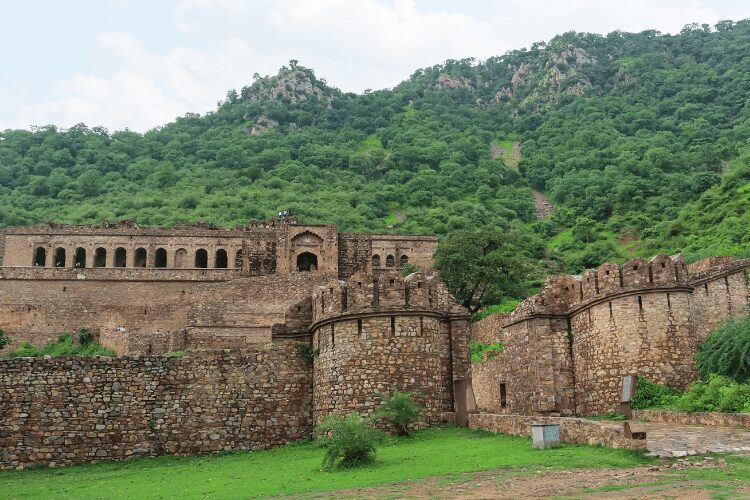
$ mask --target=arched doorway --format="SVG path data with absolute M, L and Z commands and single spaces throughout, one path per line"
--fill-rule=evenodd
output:
M 126 267 L 127 261 L 127 251 L 123 247 L 119 247 L 115 250 L 114 261 L 114 267 Z
M 141 247 L 136 249 L 134 257 L 134 267 L 146 267 L 147 263 L 147 250 Z
M 41 247 L 37 247 L 34 254 L 33 266 L 40 267 L 46 267 L 46 252 L 45 248 Z
M 187 267 L 187 250 L 183 248 L 179 248 L 175 253 L 175 260 L 174 267 L 179 269 L 183 269 Z
M 107 253 L 106 248 L 100 247 L 95 250 L 94 263 L 94 267 L 106 267 L 106 261 Z
M 297 256 L 296 270 L 300 272 L 306 272 L 317 271 L 318 267 L 318 260 L 316 255 L 310 252 L 303 252 Z
M 155 261 L 154 266 L 157 268 L 167 268 L 167 251 L 163 248 L 158 248 L 155 253 Z
M 208 268 L 208 255 L 206 250 L 201 248 L 196 251 L 195 258 L 195 268 Z
M 217 249 L 215 256 L 215 263 L 214 268 L 228 268 L 228 257 L 227 253 L 225 249 Z
M 74 259 L 74 268 L 86 268 L 86 251 L 83 247 L 76 248 Z
M 66 249 L 60 247 L 56 249 L 54 263 L 54 267 L 61 267 L 59 268 L 65 267 L 66 263 Z

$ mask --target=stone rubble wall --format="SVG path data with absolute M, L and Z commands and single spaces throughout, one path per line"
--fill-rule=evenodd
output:
M 469 429 L 481 429 L 496 433 L 527 437 L 531 437 L 531 424 L 560 424 L 560 442 L 565 443 L 596 445 L 612 448 L 643 449 L 646 445 L 646 440 L 636 440 L 626 437 L 621 430 L 612 428 L 595 421 L 578 418 L 564 417 L 544 417 L 513 415 L 502 415 L 486 413 L 477 413 L 469 416 Z
M 664 410 L 633 410 L 633 420 L 641 420 L 660 423 L 669 423 L 683 425 L 697 425 L 727 427 L 743 427 L 750 428 L 750 413 L 692 412 L 684 412 Z
M 0 360 L 0 469 L 16 469 L 40 465 L 53 466 L 125 459 L 142 456 L 203 454 L 229 450 L 263 449 L 308 437 L 312 431 L 312 370 L 297 355 L 297 343 L 289 341 L 243 351 L 223 351 L 177 358 L 151 356 L 108 358 L 24 358 Z

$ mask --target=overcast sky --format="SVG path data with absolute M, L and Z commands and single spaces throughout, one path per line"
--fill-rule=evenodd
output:
M 475 57 L 482 60 L 570 30 L 596 32 L 657 30 L 673 34 L 690 22 L 714 24 L 717 20 L 750 18 L 750 0 L 620 0 L 616 1 L 576 0 L 198 0 L 117 0 L 19 1 L 3 0 L 0 12 L 0 40 L 3 61 L 0 82 L 0 130 L 50 124 L 66 127 L 82 122 L 92 126 L 143 131 L 168 122 L 185 113 L 210 111 L 231 87 L 237 89 L 252 82 L 252 73 L 271 74 L 293 57 L 341 90 L 358 92 L 394 86 L 418 68 L 436 64 L 450 58 Z

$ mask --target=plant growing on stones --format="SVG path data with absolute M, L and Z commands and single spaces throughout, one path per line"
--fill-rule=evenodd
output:
M 10 343 L 10 338 L 6 332 L 4 330 L 0 329 L 0 350 L 1 350 Z
M 498 354 L 503 351 L 504 346 L 502 342 L 497 342 L 490 344 L 480 341 L 471 341 L 470 346 L 471 363 L 473 364 L 497 357 Z
M 315 357 L 319 355 L 320 350 L 309 345 L 304 343 L 297 343 L 297 353 L 304 363 L 310 365 L 313 363 Z
M 354 411 L 346 417 L 332 416 L 327 416 L 318 427 L 317 432 L 321 435 L 320 442 L 327 449 L 323 461 L 323 469 L 330 470 L 341 467 L 355 467 L 365 465 L 373 462 L 376 455 L 376 448 L 381 438 L 380 432 L 375 429 L 369 427 L 364 419 Z
M 377 421 L 382 419 L 394 426 L 399 436 L 409 436 L 409 427 L 421 419 L 424 412 L 424 405 L 416 401 L 415 398 L 418 394 L 413 392 L 404 392 L 394 389 L 390 395 L 379 394 L 383 401 L 382 405 L 373 413 L 372 418 Z
M 85 346 L 89 344 L 93 341 L 93 334 L 89 329 L 83 328 L 78 331 L 78 339 L 81 346 Z
M 750 381 L 750 317 L 727 321 L 711 333 L 701 345 L 697 357 L 697 365 L 703 380 L 707 380 L 712 373 L 726 376 L 738 382 L 742 383 Z

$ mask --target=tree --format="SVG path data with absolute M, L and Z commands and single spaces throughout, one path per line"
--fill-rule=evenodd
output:
M 505 232 L 495 229 L 471 229 L 456 231 L 440 241 L 434 256 L 434 267 L 440 271 L 449 290 L 458 301 L 472 313 L 485 306 L 499 303 L 508 298 L 518 298 L 525 295 L 527 287 L 527 275 L 530 269 L 529 260 L 522 245 L 525 235 L 516 230 Z

